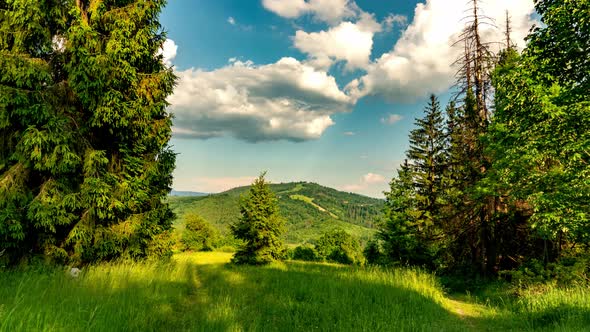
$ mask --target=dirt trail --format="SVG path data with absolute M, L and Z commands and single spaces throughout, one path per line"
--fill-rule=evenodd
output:
M 478 324 L 478 320 L 489 314 L 489 308 L 483 305 L 479 304 L 471 303 L 461 300 L 456 297 L 451 296 L 447 300 L 446 306 L 448 310 L 452 312 L 462 319 L 472 331 L 480 331 L 485 330 Z

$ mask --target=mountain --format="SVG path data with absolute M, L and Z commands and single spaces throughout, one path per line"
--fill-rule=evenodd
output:
M 189 191 L 179 191 L 173 190 L 170 192 L 170 196 L 184 196 L 182 197 L 191 196 L 206 196 L 210 194 L 206 193 Z
M 376 231 L 375 223 L 382 210 L 385 201 L 356 194 L 343 192 L 313 183 L 303 182 L 271 184 L 270 188 L 276 194 L 281 214 L 285 220 L 286 230 L 284 239 L 287 244 L 297 244 L 305 242 L 314 242 L 325 232 L 331 229 L 338 228 L 343 229 L 365 241 L 369 239 Z M 237 221 L 240 216 L 239 205 L 240 196 L 248 193 L 249 186 L 232 189 L 222 193 L 199 197 L 187 197 L 173 196 L 169 197 L 169 203 L 177 216 L 176 227 L 183 228 L 185 216 L 193 213 L 199 215 L 207 220 L 225 235 L 229 234 L 229 225 Z

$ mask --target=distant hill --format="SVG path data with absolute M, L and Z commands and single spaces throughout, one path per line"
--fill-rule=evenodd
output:
M 206 196 L 210 194 L 206 193 L 189 191 L 179 191 L 173 190 L 170 192 L 170 196 L 180 196 L 184 197 L 189 196 Z
M 369 239 L 375 232 L 375 222 L 381 211 L 385 201 L 356 194 L 343 192 L 313 183 L 299 182 L 295 183 L 273 184 L 269 186 L 277 196 L 281 215 L 285 218 L 287 231 L 284 237 L 285 242 L 289 244 L 296 244 L 306 242 L 315 242 L 325 231 L 336 228 L 343 229 L 365 241 Z M 177 215 L 176 227 L 182 228 L 184 223 L 184 216 L 191 213 L 200 215 L 220 230 L 221 234 L 229 234 L 229 225 L 237 220 L 240 216 L 239 207 L 240 196 L 248 192 L 249 186 L 232 189 L 222 193 L 198 197 L 189 197 L 173 196 L 168 198 L 173 210 Z

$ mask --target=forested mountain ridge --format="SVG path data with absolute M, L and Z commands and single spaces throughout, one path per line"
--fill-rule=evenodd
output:
M 381 213 L 384 202 L 383 200 L 340 191 L 313 183 L 303 182 L 271 184 L 270 188 L 276 195 L 281 214 L 285 221 L 286 231 L 283 239 L 289 244 L 294 244 L 313 241 L 318 238 L 326 231 L 331 229 L 340 228 L 364 240 L 368 239 L 375 231 L 376 222 Z M 170 204 L 177 217 L 175 225 L 182 228 L 185 216 L 193 213 L 201 216 L 213 225 L 224 235 L 229 233 L 229 225 L 237 221 L 240 215 L 239 205 L 240 197 L 246 193 L 250 187 L 246 186 L 232 189 L 224 192 L 203 197 L 169 197 Z

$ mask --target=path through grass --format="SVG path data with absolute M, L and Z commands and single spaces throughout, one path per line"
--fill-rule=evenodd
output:
M 315 331 L 520 331 L 537 330 L 582 331 L 590 325 L 588 292 L 580 291 L 572 302 L 560 292 L 563 300 L 555 315 L 556 302 L 542 297 L 525 298 L 518 309 L 480 304 L 465 298 L 449 298 L 443 293 L 435 277 L 418 271 L 402 269 L 388 270 L 295 262 L 279 263 L 264 267 L 238 267 L 226 264 L 232 255 L 225 253 L 178 254 L 172 263 L 127 263 L 105 264 L 85 269 L 79 279 L 71 279 L 62 270 L 50 269 L 0 272 L 0 331 Z

